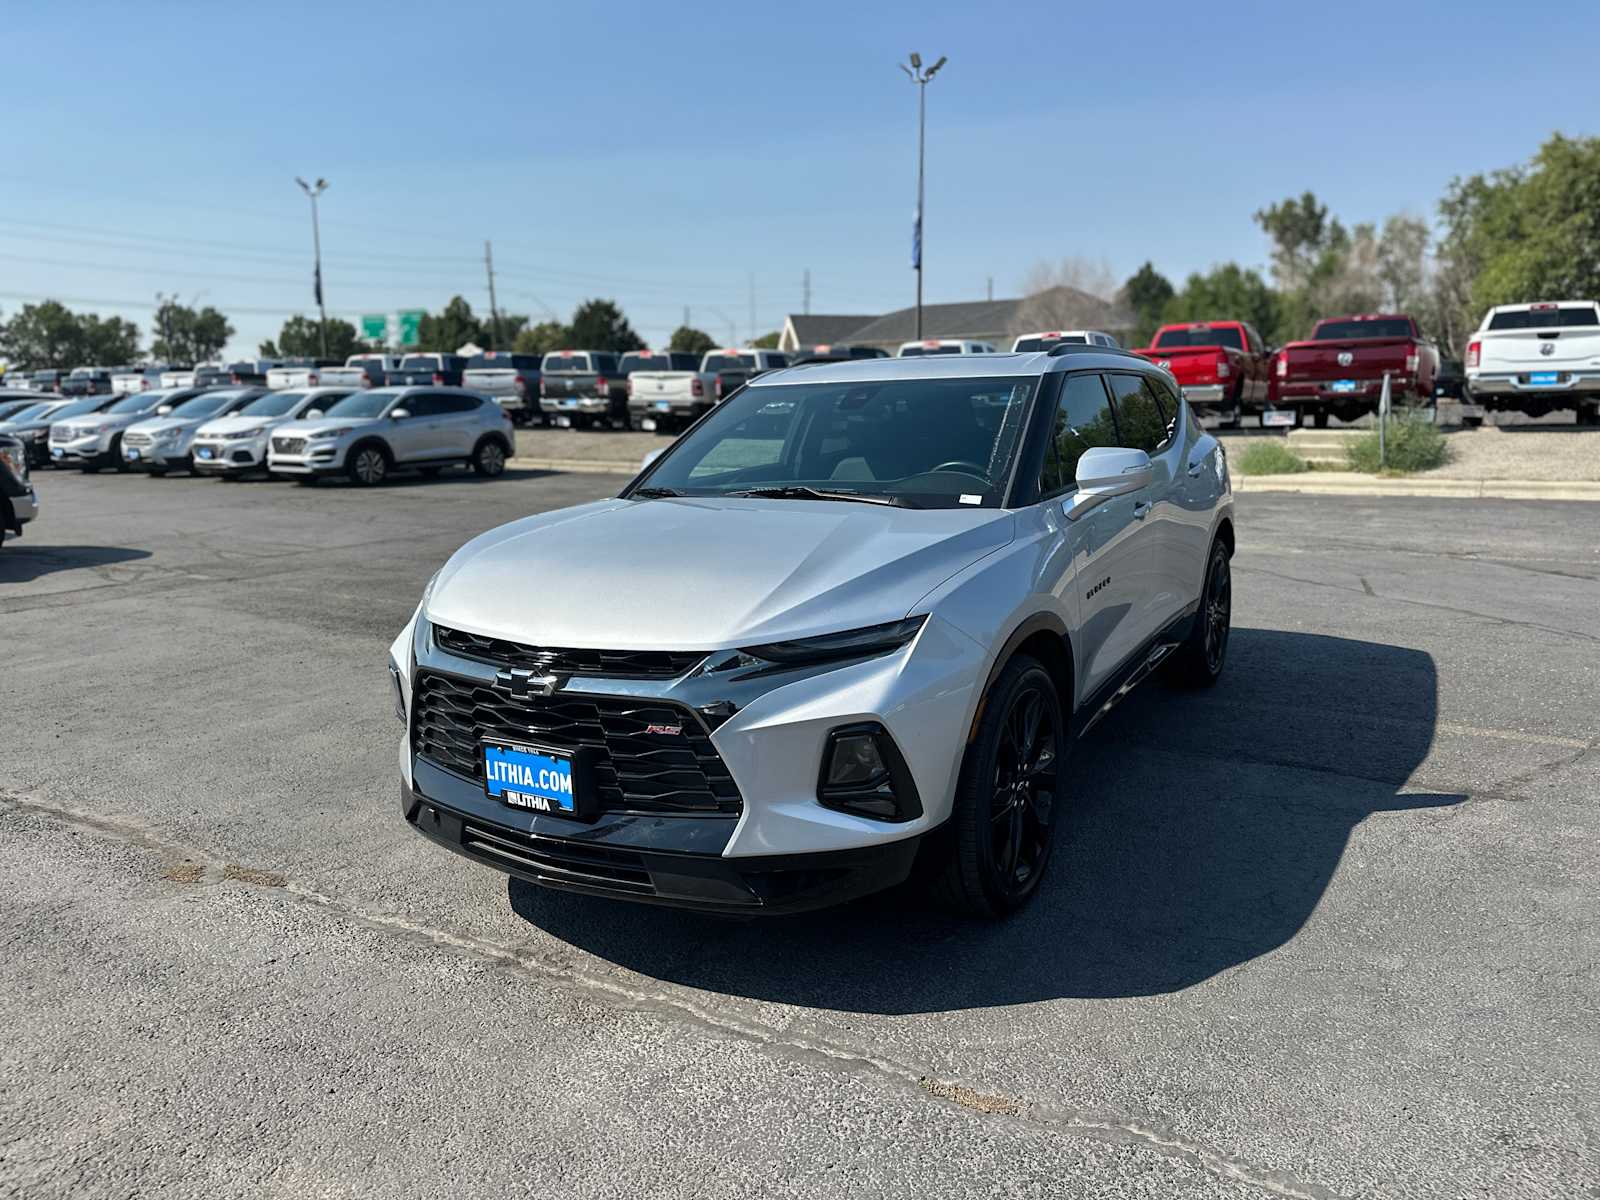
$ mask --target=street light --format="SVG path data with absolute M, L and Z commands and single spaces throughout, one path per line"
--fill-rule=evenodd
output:
M 922 257 L 924 192 L 925 86 L 948 60 L 944 55 L 924 71 L 920 54 L 912 51 L 909 58 L 909 65 L 899 64 L 912 82 L 918 86 L 919 104 L 918 166 L 917 197 L 913 236 L 913 267 L 916 273 L 916 338 L 921 339 L 923 332 L 922 309 Z
M 320 261 L 320 239 L 317 206 L 317 197 L 330 186 L 326 180 L 319 177 L 314 184 L 309 184 L 302 178 L 296 177 L 295 181 L 310 199 L 313 227 L 315 265 L 314 272 L 314 293 L 319 307 L 320 321 L 319 331 L 322 357 L 326 358 L 328 354 L 326 315 L 322 284 Z

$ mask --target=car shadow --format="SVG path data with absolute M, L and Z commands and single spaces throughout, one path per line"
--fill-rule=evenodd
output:
M 1079 997 L 1139 997 L 1184 989 L 1285 945 L 1307 921 L 1338 866 L 1353 828 L 1373 815 L 1453 805 L 1465 796 L 1399 792 L 1431 746 L 1437 713 L 1437 678 L 1432 656 L 1418 650 L 1327 636 L 1244 628 L 1233 630 L 1228 671 L 1215 690 L 1197 694 L 1149 684 L 1106 718 L 1072 753 L 1077 787 L 1047 879 L 1029 907 L 1000 923 L 945 916 L 910 885 L 838 908 L 791 917 L 739 922 L 683 911 L 570 895 L 512 879 L 508 888 L 513 911 L 535 926 L 592 954 L 646 976 L 712 991 L 833 1010 L 905 1014 Z
M 8 534 L 0 551 L 0 584 L 22 583 L 61 571 L 96 568 L 150 557 L 150 552 L 142 549 L 100 546 L 71 546 L 29 543 L 26 539 L 15 540 Z

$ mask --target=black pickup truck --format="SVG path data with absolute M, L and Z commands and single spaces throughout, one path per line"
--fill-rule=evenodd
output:
M 463 386 L 463 374 L 467 367 L 468 360 L 461 355 L 446 353 L 405 354 L 396 369 L 387 373 L 386 382 L 387 386 L 413 386 L 422 385 L 445 386 Z
M 714 377 L 714 400 L 719 403 L 751 379 L 768 371 L 783 368 L 790 365 L 786 353 L 765 349 L 728 349 L 708 351 L 701 364 L 701 373 Z
M 575 428 L 612 427 L 631 428 L 627 406 L 627 380 L 621 371 L 617 353 L 585 350 L 560 350 L 546 354 L 541 365 L 539 386 L 541 411 L 558 426 Z

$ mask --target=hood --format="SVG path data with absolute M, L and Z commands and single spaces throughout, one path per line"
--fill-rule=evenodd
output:
M 465 631 L 546 646 L 630 649 L 714 649 L 852 629 L 904 618 L 927 593 L 957 572 L 1013 539 L 1013 516 L 994 509 L 911 510 L 855 503 L 793 500 L 683 498 L 645 501 L 609 500 L 525 519 L 488 532 L 459 549 L 440 572 L 426 607 L 429 620 Z
M 283 417 L 256 417 L 236 414 L 206 421 L 201 425 L 197 432 L 201 434 L 218 434 L 242 430 L 260 428 L 267 429 L 283 423 Z
M 185 419 L 180 414 L 153 418 L 146 417 L 138 419 L 129 428 L 129 433 L 137 428 L 137 432 L 153 435 L 175 430 L 181 431 L 196 428 L 205 422 L 206 418 L 198 417 Z
M 336 418 L 323 417 L 310 420 L 295 420 L 276 426 L 272 432 L 282 436 L 310 437 L 328 431 L 345 428 L 353 428 L 386 422 L 387 418 L 382 417 Z

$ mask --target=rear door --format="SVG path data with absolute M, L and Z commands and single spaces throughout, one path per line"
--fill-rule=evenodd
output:
M 449 453 L 444 449 L 443 410 L 440 396 L 433 393 L 418 393 L 407 397 L 400 406 L 409 414 L 400 420 L 390 422 L 388 439 L 398 461 L 412 461 L 444 457 Z
M 1108 374 L 1121 446 L 1144 450 L 1152 460 L 1153 478 L 1147 487 L 1131 494 L 1134 539 L 1139 545 L 1136 561 L 1140 570 L 1129 596 L 1131 650 L 1156 634 L 1181 606 L 1174 582 L 1180 575 L 1180 555 L 1171 544 L 1176 527 L 1169 519 L 1179 470 L 1177 466 L 1180 438 L 1176 425 L 1177 413 L 1163 410 L 1151 376 L 1119 372 Z
M 480 414 L 483 402 L 473 396 L 443 394 L 437 397 L 441 410 L 438 420 L 440 453 L 452 457 L 465 457 L 470 454 L 483 424 Z

